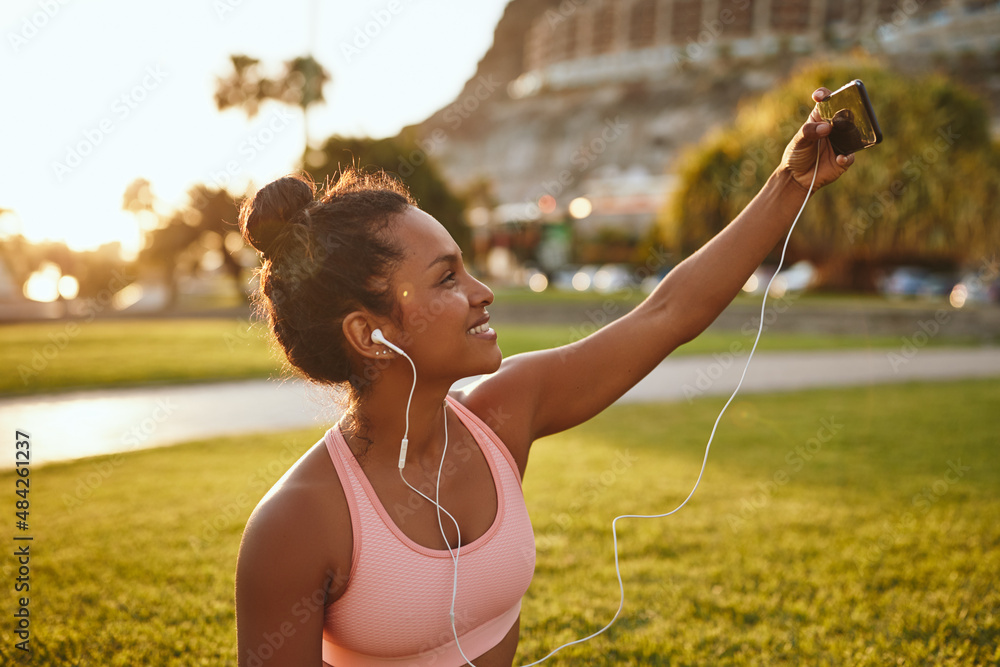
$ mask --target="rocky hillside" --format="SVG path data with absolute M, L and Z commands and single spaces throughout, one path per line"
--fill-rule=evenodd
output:
M 784 54 L 763 54 L 755 58 L 715 58 L 696 63 L 662 56 L 659 67 L 645 66 L 642 76 L 605 75 L 589 85 L 549 86 L 523 95 L 528 46 L 541 21 L 552 23 L 574 19 L 573 12 L 587 4 L 584 0 L 512 0 L 497 27 L 493 44 L 456 100 L 414 128 L 424 150 L 439 162 L 449 180 L 459 188 L 486 181 L 492 190 L 490 223 L 565 217 L 570 200 L 585 195 L 593 202 L 593 214 L 577 229 L 619 228 L 637 237 L 650 223 L 671 189 L 670 171 L 682 150 L 715 128 L 730 121 L 741 98 L 769 89 L 790 71 L 799 55 L 783 46 Z M 988 57 L 975 60 L 986 68 L 972 77 L 984 93 L 997 95 L 997 64 Z M 600 68 L 628 57 L 628 53 L 584 59 L 585 67 Z M 900 65 L 922 67 L 934 61 L 932 56 L 916 59 L 898 55 Z M 966 71 L 959 58 L 953 59 L 957 70 Z

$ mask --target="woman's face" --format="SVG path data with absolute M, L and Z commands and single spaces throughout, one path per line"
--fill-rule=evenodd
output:
M 432 216 L 414 207 L 410 208 L 396 220 L 392 228 L 396 242 L 406 253 L 393 278 L 393 286 L 396 300 L 400 307 L 403 329 L 398 341 L 393 341 L 411 356 L 421 376 L 430 379 L 428 375 L 453 381 L 466 376 L 496 372 L 502 359 L 495 332 L 489 327 L 486 307 L 492 303 L 494 296 L 490 289 L 467 273 L 459 248 L 446 229 Z

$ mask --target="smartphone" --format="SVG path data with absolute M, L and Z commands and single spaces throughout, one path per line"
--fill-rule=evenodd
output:
M 834 151 L 839 155 L 853 153 L 881 142 L 883 137 L 872 106 L 864 85 L 860 79 L 855 79 L 832 93 L 817 104 L 821 118 L 834 126 L 829 138 Z

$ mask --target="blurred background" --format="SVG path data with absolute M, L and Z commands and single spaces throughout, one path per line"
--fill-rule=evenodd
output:
M 422 206 L 445 224 L 465 248 L 470 266 L 497 288 L 531 291 L 612 293 L 650 285 L 731 219 L 765 181 L 820 83 L 834 89 L 856 76 L 865 80 L 886 135 L 885 143 L 861 156 L 853 173 L 811 205 L 790 247 L 789 275 L 776 282 L 778 289 L 947 301 L 956 309 L 1000 300 L 996 278 L 1000 109 L 1000 3 L 972 0 L 901 2 L 893 0 L 626 0 L 366 2 L 335 5 L 306 0 L 276 5 L 225 0 L 144 7 L 110 0 L 84 5 L 54 2 L 8 2 L 3 10 L 5 107 L 0 182 L 0 316 L 4 321 L 246 309 L 258 260 L 236 233 L 236 202 L 271 179 L 301 168 L 320 180 L 347 164 L 382 167 L 407 182 Z M 768 276 L 766 264 L 747 292 L 760 291 Z
M 672 355 L 606 413 L 535 448 L 525 493 L 535 529 L 539 566 L 525 605 L 520 655 L 534 661 L 565 639 L 591 633 L 612 616 L 618 598 L 608 545 L 613 514 L 676 507 L 699 474 L 709 429 L 742 370 L 760 324 L 765 329 L 746 384 L 724 419 L 697 499 L 669 521 L 630 524 L 621 551 L 629 604 L 609 638 L 567 650 L 564 664 L 996 664 L 1000 659 L 997 421 L 1000 382 L 1000 3 L 983 0 L 427 0 L 176 0 L 172 2 L 5 0 L 0 12 L 0 383 L 0 425 L 31 444 L 0 461 L 0 484 L 11 490 L 30 473 L 37 482 L 8 496 L 19 537 L 33 539 L 31 664 L 236 665 L 233 568 L 242 530 L 257 501 L 340 415 L 333 391 L 294 380 L 251 303 L 259 260 L 235 225 L 239 200 L 276 178 L 302 169 L 321 181 L 347 165 L 386 169 L 461 243 L 469 269 L 497 292 L 490 314 L 504 356 L 574 342 L 629 311 L 672 269 L 727 224 L 761 188 L 811 107 L 812 90 L 864 80 L 885 136 L 835 184 L 816 193 L 795 230 L 780 276 L 776 249 L 710 329 Z M 0 628 L 0 665 L 22 657 L 8 622 Z M 13 586 L 16 563 L 5 558 L 0 573 Z M 767 310 L 760 303 L 773 276 Z

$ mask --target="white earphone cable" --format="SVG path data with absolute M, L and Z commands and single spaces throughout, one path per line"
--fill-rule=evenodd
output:
M 449 615 L 456 646 L 466 663 L 475 667 L 464 653 L 459 641 L 455 619 L 455 607 L 457 596 L 458 568 L 458 560 L 461 548 L 461 534 L 457 519 L 440 505 L 440 484 L 444 461 L 448 446 L 447 405 L 446 401 L 443 405 L 445 440 L 438 471 L 435 494 L 436 498 L 432 499 L 411 485 L 403 476 L 402 469 L 399 470 L 400 477 L 409 488 L 436 506 L 439 528 L 453 562 L 453 591 Z M 458 546 L 453 549 L 444 530 L 441 516 L 442 512 L 452 521 L 456 530 Z
M 417 374 L 414 362 L 409 356 L 399 348 L 384 341 L 387 345 L 407 359 L 411 366 L 413 373 L 413 382 L 409 393 L 405 415 L 405 425 L 404 434 L 401 442 L 398 466 L 402 477 L 402 470 L 405 465 L 405 460 L 408 447 L 408 438 L 410 409 L 414 392 L 415 391 Z
M 401 444 L 398 468 L 399 476 L 406 486 L 435 506 L 440 531 L 449 553 L 453 561 L 453 589 L 449 617 L 456 645 L 462 657 L 469 666 L 476 667 L 465 654 L 460 644 L 455 621 L 455 608 L 457 596 L 458 570 L 458 560 L 461 548 L 461 534 L 459 525 L 455 517 L 440 505 L 440 485 L 444 462 L 448 447 L 447 400 L 441 405 L 444 416 L 444 443 L 436 480 L 435 499 L 431 498 L 409 483 L 403 474 L 408 438 L 409 416 L 412 399 L 416 385 L 417 377 L 416 367 L 411 357 L 399 348 L 383 339 L 384 343 L 409 361 L 413 372 L 413 380 L 407 403 L 404 434 Z M 458 547 L 452 548 L 444 529 L 441 514 L 443 513 L 449 517 L 455 527 Z
M 647 519 L 667 517 L 679 511 L 693 496 L 701 481 L 704 473 L 710 448 L 718 426 L 723 415 L 737 394 L 742 384 L 762 333 L 767 296 L 774 281 L 783 265 L 788 244 L 793 231 L 812 193 L 818 171 L 819 152 L 817 149 L 817 159 L 812 180 L 803 203 L 790 228 L 783 245 L 778 267 L 766 286 L 762 303 L 760 323 L 756 337 L 739 382 L 717 417 L 710 434 L 699 474 L 693 488 L 684 500 L 671 511 L 660 514 L 645 515 L 635 514 L 619 515 L 612 520 L 612 527 L 615 569 L 620 591 L 620 601 L 619 606 L 611 620 L 601 629 L 585 637 L 564 644 L 553 650 L 543 658 L 520 667 L 532 667 L 543 662 L 564 648 L 590 640 L 609 629 L 618 618 L 624 606 L 625 596 L 618 555 L 617 521 L 624 518 L 634 518 Z

